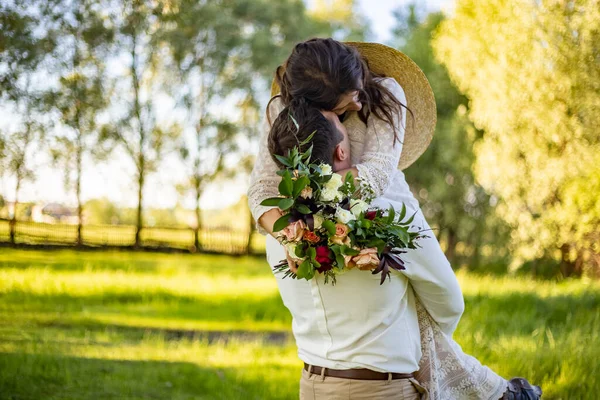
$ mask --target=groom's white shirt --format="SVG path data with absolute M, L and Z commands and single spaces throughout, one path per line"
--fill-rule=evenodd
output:
M 338 277 L 336 285 L 324 284 L 322 276 L 317 274 L 311 281 L 282 278 L 283 274 L 275 274 L 282 300 L 293 316 L 292 327 L 298 348 L 299 358 L 307 363 L 335 369 L 366 368 L 379 371 L 407 373 L 416 371 L 421 357 L 420 333 L 412 291 L 408 290 L 409 281 L 424 306 L 445 333 L 452 336 L 464 309 L 464 300 L 456 278 L 433 233 L 428 231 L 429 238 L 419 241 L 421 248 L 403 255 L 406 262 L 406 270 L 401 273 L 392 272 L 391 278 L 379 286 L 380 277 L 365 271 L 351 270 Z M 398 209 L 405 203 L 410 214 L 416 212 L 413 226 L 428 230 L 429 226 L 407 184 L 403 173 L 397 169 L 404 132 L 400 130 L 400 140 L 392 143 L 394 135 L 383 121 L 370 117 L 368 126 L 361 122 L 355 112 L 344 121 L 350 139 L 352 163 L 374 187 L 379 196 L 372 205 L 387 209 L 390 205 Z M 265 186 L 276 167 L 264 159 L 256 163 L 249 193 L 250 203 L 256 219 L 266 209 L 257 205 L 259 198 L 266 195 Z M 267 235 L 267 260 L 273 266 L 285 258 L 284 248 L 273 237 Z M 382 82 L 405 105 L 406 99 L 403 90 L 393 78 L 387 78 Z M 405 126 L 406 121 L 404 112 L 396 126 Z M 266 139 L 262 144 L 266 149 Z
M 407 373 L 416 371 L 421 357 L 421 347 L 419 327 L 412 291 L 408 290 L 409 281 L 425 307 L 446 334 L 451 336 L 457 325 L 464 309 L 463 297 L 455 276 L 449 264 L 432 232 L 428 232 L 430 238 L 419 241 L 422 248 L 403 254 L 407 269 L 401 273 L 393 271 L 390 278 L 380 286 L 380 276 L 356 269 L 351 270 L 337 277 L 337 285 L 324 284 L 322 274 L 309 281 L 283 278 L 283 274 L 275 274 L 282 300 L 293 316 L 292 328 L 298 348 L 298 357 L 306 363 L 336 369 L 367 368 L 378 371 Z M 267 239 L 267 258 L 270 265 L 274 266 L 286 257 L 282 245 L 269 235 Z M 430 229 L 418 208 L 413 224 L 424 229 Z M 374 201 L 373 205 L 386 208 L 393 202 L 383 197 Z M 409 212 L 416 210 L 407 204 Z

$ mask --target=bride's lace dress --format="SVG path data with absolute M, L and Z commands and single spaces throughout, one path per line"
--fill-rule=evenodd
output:
M 416 378 L 427 388 L 430 400 L 495 400 L 501 398 L 507 386 L 507 381 L 482 364 L 475 358 L 464 353 L 459 345 L 441 329 L 415 294 L 417 312 L 421 338 L 422 356 Z M 393 147 L 393 133 L 388 124 L 374 116 L 370 116 L 366 125 L 361 121 L 356 113 L 351 113 L 344 122 L 350 139 L 353 165 L 358 169 L 359 175 L 368 181 L 374 189 L 376 197 L 385 194 L 385 201 L 397 207 L 403 203 L 413 210 L 419 209 L 419 204 L 410 191 L 403 174 L 397 167 L 402 147 L 403 129 L 399 129 L 400 140 Z M 276 172 L 278 168 L 268 155 L 267 142 L 268 127 L 267 126 L 260 141 L 259 156 L 252 172 L 248 196 L 249 205 L 255 220 L 272 207 L 261 206 L 260 201 L 278 195 L 278 184 L 280 179 Z M 385 78 L 383 83 L 402 103 L 406 104 L 405 92 L 393 78 Z M 271 122 L 275 119 L 283 107 L 278 98 L 272 102 L 269 110 Z M 395 122 L 398 127 L 405 127 L 405 116 L 403 112 Z M 258 224 L 257 229 L 262 233 L 267 234 Z

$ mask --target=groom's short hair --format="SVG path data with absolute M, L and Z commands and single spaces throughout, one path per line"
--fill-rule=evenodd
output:
M 344 136 L 321 112 L 318 108 L 310 106 L 304 102 L 293 102 L 289 106 L 283 109 L 273 123 L 268 138 L 268 149 L 275 162 L 283 168 L 282 164 L 276 159 L 275 155 L 287 156 L 289 151 L 308 138 L 314 132 L 313 136 L 310 142 L 300 148 L 301 152 L 307 151 L 308 147 L 313 146 L 311 159 L 311 163 L 325 163 L 333 166 L 335 148 L 343 140 Z

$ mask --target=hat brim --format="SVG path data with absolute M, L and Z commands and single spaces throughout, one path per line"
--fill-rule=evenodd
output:
M 400 51 L 379 43 L 357 42 L 344 42 L 344 44 L 355 47 L 367 62 L 371 71 L 379 75 L 393 78 L 398 82 L 405 92 L 408 107 L 412 113 L 408 113 L 406 120 L 406 128 L 402 151 L 398 167 L 402 170 L 414 163 L 425 151 L 431 142 L 435 129 L 437 118 L 435 98 L 430 85 L 425 75 L 412 59 Z M 271 90 L 271 98 L 280 92 L 278 84 L 273 80 Z

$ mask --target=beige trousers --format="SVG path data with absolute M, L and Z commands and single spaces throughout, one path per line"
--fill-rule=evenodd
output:
M 425 400 L 428 398 L 426 390 L 415 378 L 405 379 L 383 380 L 359 380 L 325 376 L 308 372 L 302 368 L 302 376 L 300 380 L 300 400 L 405 400 Z

